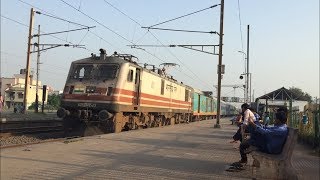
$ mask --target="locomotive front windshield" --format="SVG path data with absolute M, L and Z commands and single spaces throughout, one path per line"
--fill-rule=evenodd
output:
M 114 79 L 116 76 L 118 68 L 118 66 L 114 65 L 100 65 L 98 68 L 98 73 L 96 77 L 98 79 L 104 79 L 102 80 L 110 79 Z
M 71 75 L 71 78 L 74 79 L 90 79 L 92 77 L 93 71 L 93 65 L 83 64 L 77 64 L 73 69 L 73 71 Z
M 113 65 L 107 64 L 109 65 L 101 64 L 75 64 L 71 74 L 70 78 L 75 79 L 92 79 L 103 80 L 114 79 L 117 75 L 117 71 L 118 73 L 119 66 L 114 64 Z

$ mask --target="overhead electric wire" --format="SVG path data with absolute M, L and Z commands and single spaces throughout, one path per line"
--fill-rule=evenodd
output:
M 10 18 L 3 15 L 0 16 L 6 19 L 14 22 L 21 25 L 26 27 L 29 28 L 29 25 L 24 24 L 20 22 Z M 52 35 L 50 35 L 50 36 L 55 38 L 66 42 L 71 43 L 71 42 L 65 40 Z M 32 28 L 35 30 L 37 30 L 37 28 Z M 46 32 L 40 31 L 44 33 Z
M 50 65 L 48 66 L 53 67 L 51 66 L 56 67 L 55 69 L 58 69 L 56 68 L 66 71 L 66 67 L 67 68 L 69 67 L 58 66 L 58 65 L 45 62 L 42 61 L 42 65 Z M 2 51 L 1 49 L 0 53 L 1 51 L 1 54 L 7 54 L 9 56 L 13 56 L 19 58 L 25 58 L 25 56 L 23 55 L 18 55 L 10 52 Z
M 22 68 L 23 68 L 25 67 L 20 64 L 10 61 L 5 61 L 5 63 L 10 64 L 12 64 Z M 50 74 L 62 75 L 62 73 L 55 72 L 43 70 L 40 71 L 42 71 L 52 73 Z M 65 73 L 65 68 L 64 71 Z M 65 76 L 64 74 L 63 76 Z
M 110 28 L 106 26 L 97 20 L 88 15 L 80 10 L 76 8 L 70 4 L 64 1 L 65 0 L 59 0 L 70 7 L 75 10 L 79 12 L 95 22 L 105 28 L 118 36 L 124 40 L 132 44 L 134 44 L 133 42 L 126 38 Z M 147 52 L 145 49 L 144 51 L 156 58 L 159 59 L 159 58 L 152 54 L 153 53 Z
M 165 22 L 161 22 L 151 26 L 149 26 L 149 28 L 163 24 L 169 22 L 179 19 L 185 17 L 198 13 L 204 11 L 218 6 L 219 5 L 221 4 L 217 4 L 212 6 L 211 6 L 207 8 L 202 9 L 188 14 L 181 16 L 179 16 L 179 17 L 164 21 Z
M 120 49 L 118 48 L 113 45 L 113 44 L 106 40 L 102 37 L 95 33 L 91 31 L 89 32 L 97 37 L 101 40 L 102 40 L 111 46 L 115 47 L 115 48 Z M 121 52 L 121 51 L 120 50 L 120 52 Z
M 56 64 L 42 63 L 42 65 L 47 66 L 49 66 L 52 70 L 52 67 L 56 67 L 54 68 L 55 70 L 60 69 L 60 70 L 65 72 L 66 71 L 66 67 L 58 66 Z M 4 51 L 1 51 L 2 54 L 7 54 L 7 55 L 16 57 L 21 58 L 25 58 L 25 56 L 21 55 L 17 55 L 13 53 L 9 53 Z M 10 61 L 9 63 L 11 63 L 15 65 L 18 65 L 20 67 L 24 67 L 20 64 L 18 64 L 14 62 Z M 57 74 L 59 73 L 54 72 Z M 6 61 L 7 63 L 9 62 L 7 61 Z
M 75 29 L 62 31 L 50 33 L 41 34 L 39 35 L 41 36 L 46 35 L 57 34 L 69 32 L 72 32 L 81 30 L 88 29 L 88 32 L 90 28 L 94 28 L 96 26 L 91 26 L 93 27 L 88 27 Z M 37 34 L 35 34 L 34 37 L 40 36 Z
M 34 5 L 29 3 L 22 0 L 17 0 L 24 4 L 29 5 L 27 6 L 33 7 L 43 12 L 40 13 L 46 12 L 45 13 L 47 14 L 45 15 L 50 15 L 50 16 L 59 18 L 59 17 L 56 16 L 51 13 L 50 13 L 47 11 L 43 10 L 43 9 L 38 7 Z M 67 42 L 71 44 L 75 45 L 75 43 L 70 42 L 66 40 L 60 38 L 52 35 L 50 35 L 50 36 L 65 42 Z M 70 21 L 69 23 L 74 24 L 79 26 L 83 26 L 87 28 L 90 27 L 85 25 L 84 25 Z M 85 47 L 81 48 L 86 50 L 88 50 L 86 51 L 93 53 L 98 51 L 94 51 L 89 49 Z M 60 18 L 63 21 L 64 21 L 68 22 L 69 21 L 62 18 Z M 25 26 L 29 27 L 28 25 L 22 24 Z M 37 28 L 32 28 L 35 29 Z M 38 10 L 37 12 L 39 12 Z M 41 32 L 43 32 L 42 30 Z
M 108 4 L 115 9 L 128 18 L 140 26 L 141 26 L 141 24 L 126 14 L 116 7 L 107 1 L 105 0 L 103 1 Z
M 208 84 L 205 82 L 199 77 L 186 65 L 174 54 L 171 51 L 167 46 L 167 49 L 172 56 L 174 57 L 183 65 L 196 77 L 203 83 L 204 83 L 205 86 L 207 86 L 207 88 L 211 89 L 212 87 Z M 117 8 L 113 5 L 105 0 L 103 1 L 105 2 L 118 11 L 122 14 L 130 19 L 137 24 L 142 27 L 142 26 L 139 22 L 135 20 L 125 13 L 121 11 L 121 10 Z M 150 33 L 162 46 L 166 46 L 151 32 Z M 198 12 L 215 7 L 219 5 L 220 4 L 212 6 L 209 8 L 203 9 L 199 11 L 196 12 Z M 178 71 L 182 72 L 183 74 L 187 74 L 186 75 L 194 80 L 195 80 L 194 77 L 187 75 L 189 74 L 184 73 L 178 69 Z M 193 14 L 196 13 L 195 11 Z M 142 49 L 142 50 L 146 51 L 143 49 Z M 192 14 L 191 12 L 190 15 Z
M 71 24 L 76 24 L 74 25 L 82 26 L 88 28 L 90 27 L 85 25 L 84 25 L 74 22 L 68 20 L 55 16 L 51 15 L 38 11 L 36 11 L 36 13 L 42 15 L 50 17 L 56 19 L 67 22 Z
M 134 44 L 134 43 L 120 34 L 110 28 L 106 26 L 102 23 L 93 18 L 80 10 L 76 8 L 70 4 L 63 0 L 59 0 L 70 7 L 84 15 L 98 24 L 102 26 L 118 36 L 124 40 L 132 44 Z
M 23 23 L 13 19 L 5 16 L 1 14 L 1 18 L 2 17 L 8 20 L 9 20 L 18 24 L 26 27 L 29 28 L 29 26 Z M 69 43 L 72 45 L 76 45 L 76 44 L 71 42 L 58 37 L 48 33 L 47 34 L 52 37 L 59 40 Z M 91 52 L 92 53 L 97 51 L 93 51 L 85 47 L 82 48 L 86 50 L 89 52 Z M 42 31 L 39 32 L 41 32 L 45 34 L 46 34 L 46 32 Z M 33 28 L 34 30 L 38 30 L 37 28 Z
M 46 16 L 60 20 L 73 24 L 80 26 L 87 27 L 89 26 L 84 25 L 74 22 L 70 21 L 66 19 L 61 18 L 53 15 L 52 14 L 45 11 L 29 3 L 22 0 L 17 0 L 20 1 L 22 3 L 23 3 L 32 7 L 36 7 L 35 8 L 40 10 L 44 12 L 34 11 L 38 14 L 42 14 L 42 15 Z M 42 13 L 45 12 L 47 13 Z
M 186 65 L 174 54 L 173 54 L 169 48 L 167 48 L 167 49 L 172 56 L 173 56 L 182 64 L 196 77 L 203 83 L 204 83 L 205 86 L 209 86 L 207 88 L 211 89 L 211 86 L 209 85 L 200 78 Z M 110 6 L 114 8 L 122 14 L 129 18 L 130 19 L 134 22 L 138 24 L 138 25 L 142 27 L 142 25 L 138 22 L 123 12 L 119 9 L 114 6 L 110 3 L 108 2 L 107 4 L 111 5 Z M 162 46 L 166 46 L 151 32 L 150 33 Z M 185 74 L 189 77 L 191 77 L 194 81 L 195 79 L 193 77 L 188 75 L 189 74 L 184 73 Z M 179 71 L 183 73 L 182 71 L 179 70 Z M 105 2 L 107 1 L 105 0 L 104 0 Z M 142 50 L 144 50 L 143 48 Z
M 80 45 L 80 44 L 84 39 L 87 35 L 89 31 L 89 28 L 88 30 L 81 40 L 78 42 L 78 45 Z
M 122 52 L 119 50 L 121 49 L 117 47 L 111 43 L 107 41 L 107 40 L 93 32 L 94 31 L 89 31 L 90 33 L 97 37 L 101 40 L 101 39 L 108 44 L 113 47 L 117 49 L 118 52 Z M 28 3 L 22 0 L 17 0 L 25 4 L 27 4 L 27 5 L 35 8 L 42 11 L 42 12 L 46 12 L 46 13 L 51 15 L 54 16 L 55 16 L 55 15 L 47 11 L 46 11 L 43 9 L 33 5 L 33 4 Z M 92 52 L 97 52 L 95 51 L 89 50 Z M 63 41 L 67 42 L 66 40 Z M 83 48 L 86 49 L 88 48 Z
M 198 76 L 198 75 L 193 72 L 190 68 L 179 59 L 167 46 L 166 48 L 173 57 L 174 57 L 183 65 L 196 77 L 199 79 L 197 80 L 199 80 L 207 86 L 207 88 L 211 89 L 212 87 L 204 81 L 199 77 Z M 160 44 L 164 46 L 164 45 L 152 32 L 151 34 Z M 192 79 L 193 79 L 193 78 L 191 75 Z
M 238 12 L 239 21 L 240 29 L 241 43 L 241 50 L 243 51 L 244 50 L 243 43 L 243 38 L 242 33 L 243 35 L 242 31 L 242 27 L 241 18 L 240 3 L 239 0 L 237 1 L 238 3 L 238 10 L 239 14 Z
M 206 31 L 190 30 L 186 30 L 176 29 L 160 28 L 155 28 L 145 27 L 141 27 L 147 29 L 161 30 L 170 31 L 185 32 L 200 33 L 216 34 L 219 34 L 215 31 Z
M 20 22 L 5 16 L 1 14 L 1 18 L 2 17 L 6 19 L 14 22 L 23 26 L 28 27 L 29 27 L 29 26 Z M 34 27 L 33 29 L 35 29 Z
M 136 40 L 136 44 L 137 43 L 143 39 L 150 31 L 146 31 L 140 38 Z

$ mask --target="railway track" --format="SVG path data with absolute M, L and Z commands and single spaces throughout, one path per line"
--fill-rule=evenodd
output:
M 25 146 L 42 143 L 62 141 L 62 142 L 67 143 L 80 140 L 83 135 L 79 135 L 81 134 L 76 132 L 73 134 L 80 134 L 66 137 L 63 130 L 62 120 L 20 120 L 18 121 L 12 121 L 0 122 L 0 149 L 10 148 L 17 147 Z
M 61 131 L 63 130 L 62 121 L 60 120 L 20 120 L 18 121 L 9 121 L 1 122 L 0 131 L 1 134 L 9 134 L 7 133 L 14 134 L 26 134 L 39 133 L 46 132 Z

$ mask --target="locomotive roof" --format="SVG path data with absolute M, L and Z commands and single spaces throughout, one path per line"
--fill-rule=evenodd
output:
M 113 56 L 108 56 L 104 59 L 100 59 L 100 57 L 96 57 L 92 56 L 94 57 L 90 57 L 78 60 L 73 61 L 72 63 L 127 63 L 131 61 L 127 60 L 126 60 L 122 58 Z M 131 62 L 133 62 L 132 60 Z

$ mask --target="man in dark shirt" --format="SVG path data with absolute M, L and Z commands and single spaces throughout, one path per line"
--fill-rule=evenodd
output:
M 274 126 L 263 127 L 263 126 L 255 124 L 253 119 L 249 119 L 249 125 L 250 139 L 247 141 L 241 143 L 240 146 L 240 150 L 241 160 L 237 163 L 247 163 L 247 154 L 246 150 L 251 146 L 254 146 L 260 151 L 271 154 L 277 154 L 281 153 L 283 146 L 285 143 L 288 133 L 288 129 L 286 124 L 287 118 L 287 110 L 283 108 L 279 108 L 276 114 L 276 118 Z

